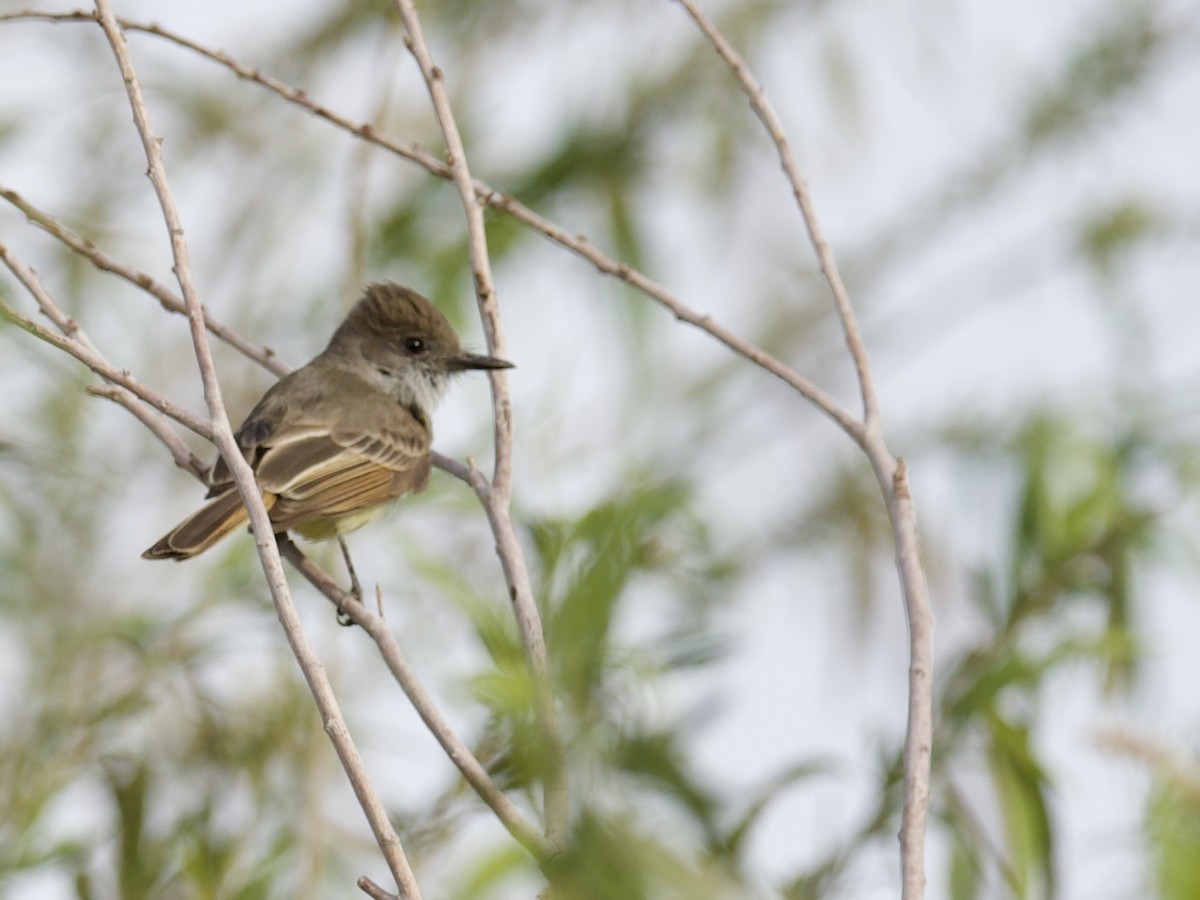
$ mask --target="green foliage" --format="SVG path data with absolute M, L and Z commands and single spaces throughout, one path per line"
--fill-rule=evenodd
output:
M 1005 868 L 1014 895 L 1020 897 L 1054 896 L 1053 843 L 1046 796 L 1048 780 L 1031 745 L 1029 728 L 1006 722 L 998 716 L 992 716 L 989 722 L 989 768 L 1003 812 L 1008 853 Z
M 1082 251 L 1101 272 L 1111 272 L 1116 262 L 1129 251 L 1146 242 L 1162 230 L 1164 226 L 1160 212 L 1141 198 L 1131 196 L 1110 207 L 1095 211 L 1084 223 L 1080 240 Z
M 1155 876 L 1161 897 L 1165 900 L 1183 900 L 1200 896 L 1200 825 L 1200 783 L 1195 772 L 1159 771 L 1147 812 L 1147 824 L 1152 847 Z
M 1116 5 L 1110 19 L 1076 50 L 1055 88 L 1038 97 L 1029 111 L 1026 125 L 1029 144 L 1066 136 L 1076 138 L 1093 122 L 1097 110 L 1102 110 L 1144 80 L 1147 68 L 1156 62 L 1165 36 L 1156 18 L 1153 4 L 1123 3 Z

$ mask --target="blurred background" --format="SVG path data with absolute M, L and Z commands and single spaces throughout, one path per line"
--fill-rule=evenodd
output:
M 1200 642 L 1196 336 L 1200 331 L 1200 11 L 1185 0 L 739 2 L 704 4 L 753 67 L 784 121 L 860 316 L 873 361 L 890 448 L 909 463 L 937 620 L 936 731 L 928 862 L 930 899 L 1200 897 Z M 868 466 L 840 432 L 787 388 L 632 291 L 494 211 L 488 234 L 509 346 L 517 428 L 515 510 L 544 612 L 570 753 L 576 827 L 565 855 L 568 897 L 881 898 L 898 895 L 899 757 L 905 723 L 907 642 L 886 517 Z M 142 562 L 138 554 L 198 503 L 202 490 L 126 412 L 83 391 L 95 378 L 72 360 L 0 318 L 0 892 L 5 898 L 350 897 L 357 875 L 387 876 L 274 617 L 250 541 L 240 535 L 187 565 Z M 719 59 L 673 3 L 426 3 L 424 29 L 451 91 L 474 174 L 673 289 L 687 304 L 754 340 L 858 410 L 852 368 L 775 153 Z M 365 281 L 396 279 L 432 296 L 476 349 L 483 347 L 469 279 L 461 209 L 453 188 L 176 44 L 136 32 L 129 38 L 184 220 L 197 284 L 211 313 L 298 365 L 319 351 Z M 465 485 L 436 472 L 429 490 L 352 540 L 357 569 L 444 712 L 533 816 L 540 758 L 503 581 L 481 510 Z M 110 49 L 95 24 L 0 20 L 0 182 L 123 261 L 172 284 L 169 248 Z M 327 602 L 294 578 L 298 604 L 430 898 L 530 898 L 544 883 L 533 864 L 464 787 L 358 630 L 338 628 Z M 441 139 L 391 5 L 380 0 L 180 4 L 117 0 L 117 15 L 157 23 L 298 88 L 342 115 L 439 154 Z M 0 203 L 0 241 L 31 265 L 112 362 L 192 409 L 204 410 L 185 321 L 64 248 L 8 203 Z M 487 468 L 491 454 L 487 383 L 463 378 L 437 417 L 436 449 Z M 215 351 L 230 413 L 242 417 L 273 376 L 219 343 Z M 0 297 L 33 316 L 32 299 L 3 271 Z M 336 551 L 311 549 L 340 578 Z

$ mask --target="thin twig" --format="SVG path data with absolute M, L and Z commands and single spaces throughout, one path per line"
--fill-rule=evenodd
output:
M 490 371 L 495 419 L 495 456 L 493 477 L 487 491 L 477 490 L 496 538 L 497 550 L 510 591 L 510 600 L 533 675 L 539 719 L 549 751 L 544 796 L 545 833 L 552 846 L 562 846 L 566 834 L 569 811 L 569 795 L 564 752 L 550 680 L 544 634 L 523 551 L 516 536 L 511 514 L 513 418 L 507 373 L 503 369 Z M 393 0 L 407 33 L 405 41 L 423 75 L 446 146 L 447 163 L 466 216 L 468 249 L 475 290 L 489 350 L 493 355 L 504 356 L 505 343 L 487 249 L 483 212 L 468 165 L 465 150 L 445 89 L 443 71 L 435 64 L 426 42 L 413 0 Z
M 416 60 L 427 87 L 435 114 L 446 145 L 446 159 L 452 182 L 457 189 L 466 218 L 469 261 L 489 353 L 503 358 L 506 349 L 487 246 L 482 207 L 476 195 L 461 136 L 445 89 L 443 72 L 434 62 L 424 38 L 419 17 L 411 0 L 393 0 L 407 32 L 405 44 Z M 512 466 L 512 414 L 506 369 L 489 370 L 496 409 L 493 491 L 506 501 L 511 492 Z
M 837 423 L 867 454 L 884 491 L 893 525 L 910 626 L 911 651 L 909 733 L 906 745 L 906 818 L 901 841 L 910 849 L 923 843 L 912 838 L 923 833 L 923 803 L 920 828 L 910 812 L 919 784 L 913 784 L 913 770 L 928 769 L 930 743 L 919 738 L 932 718 L 932 706 L 921 710 L 919 699 L 931 681 L 931 616 L 917 548 L 915 517 L 903 467 L 891 457 L 878 434 L 878 413 L 866 355 L 849 301 L 825 239 L 817 224 L 806 186 L 793 159 L 778 119 L 765 101 L 765 95 L 723 37 L 716 47 L 734 71 L 776 144 L 825 275 L 829 280 L 858 374 L 864 409 L 864 423 L 857 422 L 838 402 L 787 365 L 707 317 L 687 307 L 663 286 L 595 248 L 582 236 L 570 234 L 503 193 L 477 180 L 470 182 L 477 198 L 503 211 L 594 265 L 600 271 L 624 281 L 672 312 L 680 320 L 701 329 L 739 355 L 784 381 Z M 455 180 L 451 168 L 418 147 L 400 144 L 378 135 L 370 124 L 357 124 L 314 102 L 304 93 L 242 65 L 220 51 L 212 51 L 157 26 L 123 22 L 128 29 L 142 31 L 176 43 L 230 68 L 236 75 L 259 84 L 360 139 L 380 146 L 421 166 L 440 179 Z M 434 464 L 474 486 L 487 507 L 486 481 L 458 462 L 437 457 Z M 0 15 L 0 19 L 78 20 L 95 18 L 87 12 L 48 14 L 31 11 Z M 906 862 L 905 886 L 914 883 Z M 694 3 L 683 3 L 697 19 Z M 906 849 L 905 860 L 920 852 Z
M 33 336 L 73 356 L 102 378 L 125 389 L 202 437 L 211 440 L 213 433 L 208 423 L 136 380 L 128 371 L 112 366 L 94 346 L 75 320 L 65 315 L 45 288 L 36 272 L 13 255 L 6 245 L 0 243 L 0 259 L 33 297 L 40 310 L 64 332 L 59 334 L 36 323 L 4 301 L 0 301 L 0 312 Z
M 323 667 L 305 636 L 286 580 L 271 524 L 251 468 L 237 447 L 223 401 L 207 337 L 202 305 L 192 280 L 184 232 L 167 178 L 161 152 L 161 141 L 152 128 L 124 34 L 117 23 L 108 0 L 95 0 L 98 18 L 117 61 L 148 165 L 148 173 L 158 198 L 170 238 L 175 274 L 181 289 L 217 446 L 231 471 L 249 515 L 260 559 L 282 627 L 317 703 L 325 727 L 370 824 L 404 900 L 419 900 L 421 894 L 410 864 L 351 737 Z
M 933 617 L 920 550 L 916 515 L 903 459 L 893 460 L 880 437 L 870 442 L 866 451 L 884 494 L 891 526 L 909 630 L 909 689 L 904 758 L 904 806 L 899 838 L 902 858 L 902 900 L 917 900 L 924 896 L 925 882 L 924 858 L 926 826 L 930 797 L 930 777 L 933 742 Z
M 517 199 L 475 178 L 472 184 L 477 197 L 484 203 L 507 214 L 594 266 L 599 271 L 626 283 L 668 310 L 675 318 L 708 334 L 734 352 L 790 386 L 836 423 L 861 446 L 864 436 L 864 428 L 836 399 L 794 369 L 713 319 L 688 307 L 666 287 L 594 246 L 586 237 L 568 231 L 520 203 Z M 449 166 L 418 146 L 394 141 L 378 133 L 370 123 L 358 123 L 333 111 L 309 97 L 305 91 L 290 86 L 236 60 L 223 51 L 212 50 L 160 26 L 121 19 L 124 29 L 149 34 L 179 45 L 229 69 L 239 78 L 258 84 L 313 115 L 358 138 L 416 164 L 441 180 L 454 180 Z M 85 11 L 59 13 L 25 12 L 0 15 L 0 20 L 91 21 L 95 16 Z
M 593 265 L 598 271 L 624 282 L 669 311 L 677 320 L 699 329 L 738 355 L 782 381 L 810 402 L 860 445 L 865 437 L 863 426 L 834 398 L 813 382 L 774 356 L 715 320 L 711 315 L 700 313 L 688 306 L 666 287 L 633 267 L 610 256 L 596 247 L 584 236 L 571 233 L 525 206 L 509 194 L 496 191 L 477 180 L 476 189 L 488 205 L 508 213 L 522 223 Z
M 376 644 L 388 668 L 422 720 L 465 779 L 511 834 L 541 862 L 549 857 L 550 850 L 546 842 L 492 779 L 467 745 L 457 734 L 425 690 L 392 632 L 381 617 L 372 613 L 359 597 L 341 587 L 330 575 L 308 558 L 287 535 L 278 535 L 280 552 L 311 584 L 368 634 Z
M 933 619 L 920 552 L 916 516 L 904 462 L 893 458 L 885 445 L 871 368 L 851 301 L 815 212 L 808 186 L 794 157 L 781 122 L 763 90 L 743 60 L 718 29 L 697 7 L 694 0 L 678 0 L 730 69 L 775 146 L 800 211 L 822 271 L 830 287 L 857 374 L 863 406 L 862 429 L 848 430 L 867 456 L 879 484 L 890 519 L 908 625 L 910 661 L 908 709 L 904 761 L 904 802 L 900 835 L 903 900 L 917 900 L 925 895 L 925 837 L 929 802 L 933 727 Z
M 374 900 L 402 900 L 398 896 L 387 891 L 366 876 L 361 876 L 356 883 L 359 888 Z
M 766 95 L 748 67 L 719 30 L 699 9 L 693 0 L 678 0 L 729 67 L 773 142 L 799 208 L 822 272 L 831 289 L 850 353 L 857 371 L 863 407 L 863 420 L 868 430 L 874 427 L 878 414 L 878 406 L 868 357 L 854 311 L 831 249 L 818 220 L 807 183 L 792 152 L 783 125 Z
M 93 385 L 86 388 L 89 394 L 108 399 L 124 407 L 132 414 L 165 445 L 175 460 L 177 466 L 191 473 L 203 483 L 206 479 L 210 467 L 189 448 L 170 426 L 166 418 L 155 411 L 129 391 L 117 385 Z
M 182 315 L 187 315 L 186 305 L 171 290 L 145 273 L 121 263 L 102 251 L 92 241 L 78 235 L 59 220 L 36 207 L 15 191 L 0 185 L 0 195 L 23 212 L 31 222 L 38 226 L 72 250 L 90 261 L 96 268 L 116 275 L 154 296 L 167 311 Z M 205 325 L 212 334 L 279 377 L 287 373 L 289 367 L 278 358 L 272 349 L 252 342 L 230 327 L 218 321 L 205 308 L 204 313 Z

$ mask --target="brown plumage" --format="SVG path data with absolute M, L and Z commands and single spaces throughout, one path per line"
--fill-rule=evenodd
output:
M 390 283 L 370 285 L 335 333 L 326 350 L 308 364 L 284 377 L 263 396 L 236 433 L 237 444 L 253 469 L 276 533 L 294 529 L 308 537 L 323 539 L 343 534 L 376 518 L 395 498 L 425 489 L 430 473 L 431 415 L 452 374 L 465 370 L 505 368 L 511 364 L 492 357 L 464 353 L 451 326 L 435 306 L 412 290 Z M 147 559 L 186 559 L 199 554 L 248 520 L 225 461 L 219 458 L 211 473 L 210 501 L 142 554 Z

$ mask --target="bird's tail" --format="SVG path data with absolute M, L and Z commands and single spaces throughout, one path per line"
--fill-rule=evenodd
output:
M 178 525 L 141 555 L 146 559 L 188 559 L 201 553 L 248 520 L 247 512 L 236 489 L 230 489 L 209 502 Z M 273 506 L 274 494 L 265 494 L 264 501 L 268 507 Z

